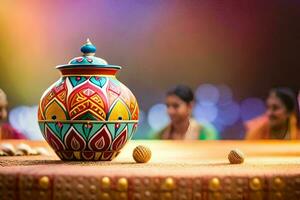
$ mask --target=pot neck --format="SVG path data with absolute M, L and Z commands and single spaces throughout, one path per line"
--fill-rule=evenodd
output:
M 62 76 L 115 76 L 118 71 L 118 69 L 110 68 L 106 68 L 82 67 L 77 67 L 75 68 L 65 68 L 59 69 L 61 73 Z

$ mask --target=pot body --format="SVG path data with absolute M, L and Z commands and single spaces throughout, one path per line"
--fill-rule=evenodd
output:
M 138 121 L 139 109 L 136 99 L 129 89 L 124 85 L 113 75 L 107 74 L 102 74 L 98 69 L 98 73 L 84 74 L 79 73 L 63 75 L 60 79 L 47 89 L 40 100 L 38 115 L 40 129 L 45 139 L 48 143 L 62 160 L 102 160 L 104 161 L 111 160 L 117 156 L 128 140 L 130 140 L 136 130 Z

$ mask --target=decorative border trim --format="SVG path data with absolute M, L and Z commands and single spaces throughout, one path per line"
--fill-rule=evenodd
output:
M 154 200 L 162 199 L 193 200 L 239 199 L 249 200 L 266 199 L 278 200 L 281 199 L 300 199 L 300 175 L 292 175 L 286 176 L 284 175 L 271 177 L 263 176 L 230 176 L 220 177 L 216 176 L 194 177 L 187 177 L 159 176 L 155 177 L 139 176 L 126 176 L 102 175 L 98 176 L 66 175 L 62 175 L 35 173 L 25 170 L 21 173 L 7 174 L 0 172 L 0 183 L 3 183 L 0 192 L 2 199 L 43 199 L 47 200 L 58 199 L 103 199 L 118 200 L 122 199 L 127 200 L 141 200 L 145 199 Z

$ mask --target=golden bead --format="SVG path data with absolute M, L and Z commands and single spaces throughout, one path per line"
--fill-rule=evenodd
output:
M 90 189 L 91 193 L 96 193 L 97 191 L 97 187 L 94 185 L 90 185 Z
M 118 180 L 117 189 L 120 191 L 126 191 L 128 187 L 128 182 L 126 178 L 121 178 Z
M 39 186 L 43 189 L 47 189 L 49 186 L 50 181 L 48 177 L 46 176 L 44 176 L 40 178 L 39 181 Z
M 106 193 L 101 193 L 101 195 L 100 199 L 103 200 L 110 200 L 111 198 L 109 194 L 110 193 L 108 193 L 104 192 Z
M 179 197 L 179 199 L 183 200 L 187 200 L 188 198 L 189 197 L 185 194 L 181 194 Z
M 145 196 L 148 197 L 150 197 L 151 196 L 151 192 L 148 190 L 145 191 Z
M 46 193 L 43 191 L 41 191 L 39 192 L 40 196 L 45 196 Z
M 101 185 L 103 189 L 104 187 L 106 189 L 110 187 L 110 181 L 109 177 L 103 177 L 101 181 Z
M 261 182 L 259 178 L 253 178 L 250 182 L 250 188 L 253 190 L 259 190 L 263 187 L 262 186 Z
M 276 192 L 275 195 L 276 199 L 282 199 L 283 196 L 281 192 Z
M 172 193 L 170 192 L 166 192 L 162 194 L 162 199 L 165 200 L 171 200 L 172 198 Z
M 134 160 L 138 163 L 144 163 L 148 162 L 151 158 L 151 151 L 148 147 L 140 145 L 136 147 L 133 151 L 133 156 Z
M 127 192 L 120 192 L 118 196 L 120 197 L 117 199 L 122 200 L 127 200 L 128 196 L 127 197 Z
M 84 189 L 84 186 L 81 184 L 77 184 L 77 188 L 80 189 Z
M 219 189 L 221 185 L 220 182 L 221 181 L 217 178 L 212 178 L 209 183 L 209 189 L 215 191 Z
M 231 164 L 240 164 L 244 162 L 244 156 L 243 152 L 237 149 L 233 150 L 232 149 L 228 155 L 228 159 Z
M 221 200 L 222 198 L 222 196 L 220 192 L 213 192 L 211 195 L 211 199 L 216 200 Z
M 280 179 L 282 178 L 276 177 L 273 182 L 274 183 L 274 187 L 277 189 L 280 189 L 284 187 L 284 182 Z
M 141 194 L 137 193 L 134 193 L 133 198 L 135 200 L 140 200 L 141 198 Z
M 199 192 L 195 192 L 194 195 L 194 199 L 198 199 L 196 200 L 200 199 L 198 200 L 202 199 L 202 194 Z
M 175 182 L 174 182 L 173 178 L 169 177 L 168 178 L 167 177 L 162 185 L 162 189 L 165 190 L 173 190 L 175 186 Z

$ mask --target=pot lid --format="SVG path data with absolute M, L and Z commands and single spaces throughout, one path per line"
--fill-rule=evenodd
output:
M 72 59 L 67 63 L 69 64 L 59 65 L 56 67 L 57 69 L 68 68 L 74 68 L 79 67 L 84 68 L 82 67 L 95 68 L 108 68 L 121 69 L 121 66 L 113 65 L 108 64 L 107 61 L 102 58 L 97 57 L 95 56 L 96 48 L 91 42 L 88 38 L 87 41 L 80 49 L 83 55 Z

